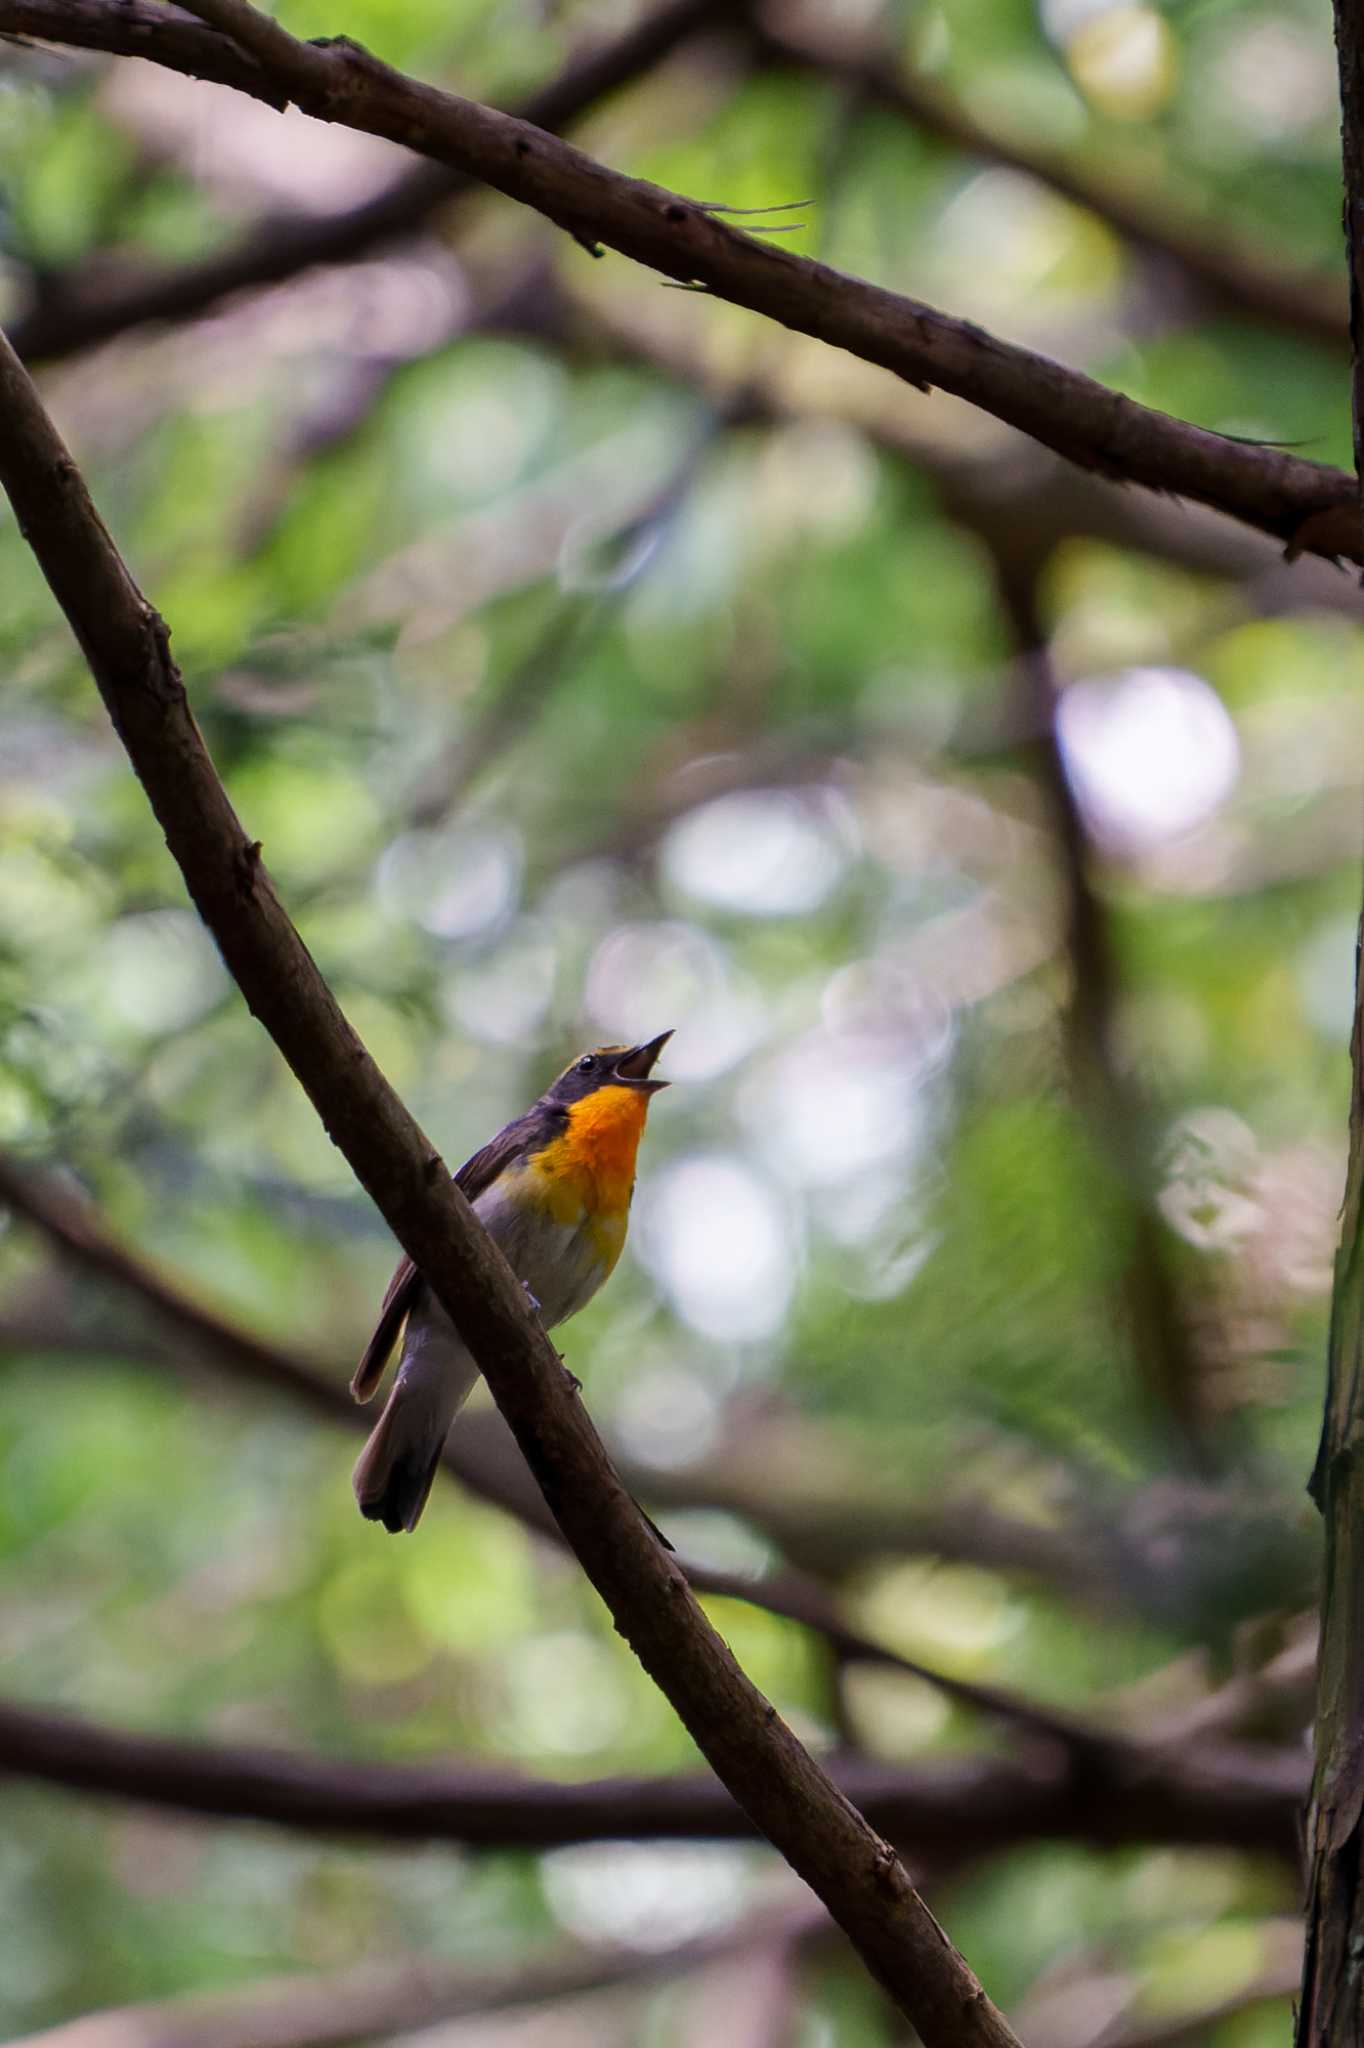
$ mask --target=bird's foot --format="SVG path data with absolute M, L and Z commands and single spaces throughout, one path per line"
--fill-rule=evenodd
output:
M 572 1392 L 577 1394 L 582 1392 L 582 1382 L 564 1362 L 562 1354 L 559 1354 L 560 1362 Z
M 542 1305 L 532 1291 L 528 1283 L 522 1282 L 523 1292 L 532 1311 L 539 1316 L 542 1312 Z

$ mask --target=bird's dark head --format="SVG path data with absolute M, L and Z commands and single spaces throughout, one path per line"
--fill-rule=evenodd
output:
M 673 1034 L 670 1029 L 649 1042 L 631 1047 L 617 1046 L 599 1047 L 583 1053 L 567 1066 L 547 1091 L 544 1100 L 563 1109 L 605 1088 L 626 1087 L 646 1097 L 670 1084 L 653 1076 L 652 1070 L 663 1048 Z

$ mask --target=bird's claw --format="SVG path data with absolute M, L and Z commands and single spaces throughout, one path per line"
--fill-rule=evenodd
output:
M 522 1282 L 523 1292 L 532 1311 L 538 1315 L 542 1314 L 542 1305 L 532 1291 L 528 1283 Z

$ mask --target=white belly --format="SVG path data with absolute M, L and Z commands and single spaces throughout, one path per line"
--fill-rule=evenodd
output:
M 581 1309 L 603 1283 L 612 1262 L 584 1212 L 572 1220 L 557 1221 L 541 1208 L 513 1201 L 494 1187 L 473 1204 L 478 1216 L 536 1302 L 543 1325 L 549 1330 Z M 391 1446 L 416 1442 L 420 1465 L 427 1470 L 478 1375 L 476 1365 L 452 1322 L 425 1284 L 418 1291 L 405 1327 L 398 1378 L 386 1417 L 391 1417 Z M 414 1511 L 420 1515 L 423 1492 Z
M 474 1203 L 475 1211 L 516 1274 L 536 1299 L 545 1328 L 551 1328 L 578 1312 L 594 1295 L 609 1272 L 598 1236 L 589 1225 L 585 1211 L 571 1222 L 558 1222 L 541 1210 L 510 1199 L 495 1186 Z

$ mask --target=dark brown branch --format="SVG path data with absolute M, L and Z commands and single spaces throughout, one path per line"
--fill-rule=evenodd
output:
M 19 523 L 74 631 L 191 894 L 242 993 L 289 1062 L 332 1137 L 471 1348 L 565 1536 L 644 1667 L 660 1686 L 716 1773 L 758 1828 L 802 1876 L 931 2048 L 1011 2048 L 1015 2038 L 915 1890 L 895 1853 L 842 1794 L 749 1680 L 706 1619 L 679 1567 L 657 1542 L 614 1470 L 562 1364 L 504 1259 L 478 1224 L 440 1157 L 383 1078 L 341 1011 L 276 895 L 260 853 L 232 809 L 193 720 L 164 626 L 137 589 L 21 364 L 6 343 L 0 349 L 0 474 Z
M 1342 351 L 1347 339 L 1347 306 L 1335 277 L 1299 271 L 1274 261 L 1267 252 L 1220 228 L 1216 235 L 1183 213 L 1173 194 L 1154 194 L 1080 168 L 1067 155 L 1034 142 L 1021 144 L 982 124 L 938 84 L 905 73 L 892 54 L 852 55 L 806 29 L 774 28 L 765 20 L 752 32 L 760 56 L 854 90 L 862 102 L 882 108 L 958 151 L 1022 173 L 1102 220 L 1136 251 L 1177 268 L 1210 304 Z
M 153 60 L 188 76 L 241 89 L 279 108 L 288 103 L 286 94 L 274 92 L 256 62 L 235 43 L 174 5 L 146 4 L 146 0 L 125 0 L 114 10 L 102 0 L 61 0 L 63 35 L 51 39 L 66 45 L 130 57 L 146 55 L 154 43 L 157 54 Z M 30 6 L 19 0 L 10 34 L 47 40 L 56 22 L 56 9 L 42 4 Z
M 1233 440 L 1135 403 L 1084 375 L 922 304 L 740 232 L 704 206 L 654 185 L 615 173 L 539 127 L 411 80 L 348 42 L 293 44 L 286 77 L 273 78 L 267 98 L 282 90 L 305 111 L 392 140 L 483 182 L 543 214 L 581 242 L 604 244 L 676 281 L 694 285 L 891 371 L 912 384 L 949 391 L 1019 429 L 1082 468 L 1210 505 L 1303 551 L 1362 558 L 1352 481 L 1342 472 L 1272 448 Z M 29 24 L 42 0 L 0 0 L 0 31 Z M 61 6 L 50 0 L 49 40 L 73 40 Z M 141 55 L 157 56 L 153 35 L 139 45 Z
M 842 86 L 966 154 L 1019 171 L 1099 217 L 1138 252 L 1175 267 L 1211 304 L 1336 348 L 1346 343 L 1348 310 L 1334 280 L 1291 270 L 1258 246 L 1210 234 L 1166 198 L 1157 206 L 1141 191 L 1102 180 L 1054 150 L 1016 143 L 985 127 L 938 86 L 902 74 L 892 60 L 851 56 L 800 31 L 762 21 L 750 38 L 759 61 L 806 71 Z M 177 269 L 92 282 L 87 276 L 48 282 L 41 302 L 11 331 L 14 344 L 29 362 L 61 358 L 147 321 L 190 319 L 230 293 L 282 281 L 317 263 L 352 261 L 400 235 L 414 233 L 465 183 L 422 170 L 403 173 L 379 195 L 342 215 L 302 220 L 294 215 L 271 216 L 231 249 Z M 681 0 L 628 31 L 618 42 L 576 63 L 518 110 L 537 125 L 556 131 L 583 110 L 582 93 L 598 99 L 657 63 L 694 28 L 722 27 L 726 11 L 712 1 Z M 166 27 L 167 63 L 201 79 L 253 90 L 253 70 L 227 38 L 182 18 Z M 116 19 L 103 0 L 68 0 L 74 27 L 64 39 L 126 55 L 157 25 L 139 0 L 126 0 Z M 43 35 L 57 0 L 46 0 L 33 10 L 33 34 Z
M 1334 1274 L 1323 1431 L 1310 1489 L 1324 1517 L 1325 1571 L 1316 1705 L 1315 1766 L 1308 1826 L 1310 1869 L 1302 1993 L 1297 2018 L 1297 2048 L 1359 2048 L 1364 2041 L 1364 1374 L 1364 978 L 1357 944 L 1346 1187 Z M 1354 513 L 1357 527 L 1364 488 L 1364 12 L 1354 0 L 1334 0 L 1342 121 L 1346 251 L 1353 359 Z
M 623 1839 L 740 1839 L 754 1828 L 720 1783 L 707 1773 L 556 1783 L 485 1770 L 340 1762 L 269 1749 L 210 1747 L 121 1731 L 0 1701 L 0 1770 L 83 1793 L 110 1796 L 225 1820 L 251 1820 L 331 1835 L 539 1850 L 578 1842 Z M 1173 1756 L 1148 1755 L 1107 1776 L 1072 1775 L 1049 1750 L 1016 1761 L 982 1756 L 911 1768 L 848 1758 L 835 1765 L 836 1783 L 881 1829 L 919 1859 L 960 1861 L 1033 1839 L 1070 1839 L 1108 1846 L 1129 1843 L 1218 1846 L 1266 1853 L 1293 1864 L 1307 1765 L 1297 1752 L 1226 1747 Z
M 280 212 L 259 222 L 238 242 L 199 261 L 158 272 L 95 278 L 79 274 L 48 283 L 39 301 L 10 329 L 13 346 L 29 362 L 60 360 L 141 324 L 190 320 L 234 293 L 280 283 L 315 265 L 356 262 L 383 244 L 417 232 L 450 201 L 478 189 L 478 180 L 427 162 L 407 167 L 377 193 L 350 209 L 320 217 Z M 149 55 L 154 40 L 156 61 L 185 75 L 232 87 L 277 104 L 257 65 L 222 34 L 172 8 L 136 0 L 16 0 L 2 10 L 4 29 L 120 55 Z M 558 131 L 651 70 L 691 37 L 718 27 L 737 12 L 718 0 L 668 0 L 616 39 L 575 59 L 554 80 L 527 97 L 515 112 L 546 131 Z

